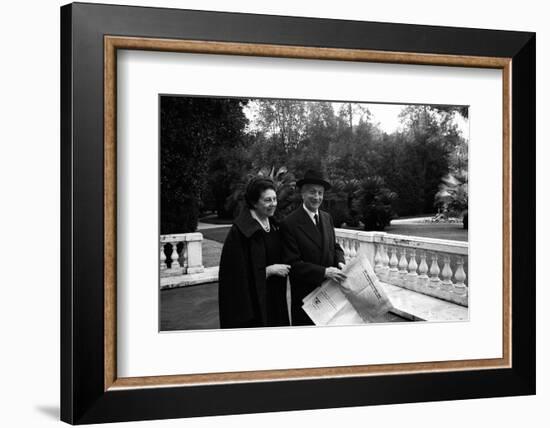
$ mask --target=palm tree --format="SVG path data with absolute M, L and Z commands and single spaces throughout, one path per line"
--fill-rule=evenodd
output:
M 392 208 L 392 202 L 397 198 L 397 194 L 386 187 L 384 180 L 379 176 L 374 176 L 363 179 L 360 184 L 359 188 L 355 193 L 354 207 L 361 217 L 365 230 L 382 230 L 389 224 L 395 213 Z
M 443 177 L 442 182 L 439 187 L 439 190 L 435 196 L 436 205 L 439 206 L 443 214 L 448 217 L 463 217 L 464 228 L 468 229 L 468 179 L 466 170 L 459 170 L 454 173 L 450 173 Z
M 268 178 L 273 181 L 277 195 L 278 203 L 275 217 L 279 219 L 283 217 L 295 208 L 296 202 L 298 199 L 295 190 L 296 181 L 294 176 L 284 165 L 277 169 L 274 166 L 270 167 L 263 167 L 255 173 L 246 173 L 239 182 L 234 186 L 233 191 L 226 200 L 226 209 L 233 213 L 234 217 L 238 216 L 245 205 L 244 198 L 246 187 L 250 180 L 258 176 Z

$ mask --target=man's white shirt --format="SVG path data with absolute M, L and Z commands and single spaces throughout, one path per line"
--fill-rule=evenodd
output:
M 305 205 L 306 204 L 303 204 L 303 208 L 310 218 L 314 225 L 316 225 L 315 219 L 314 217 L 316 214 L 318 218 L 320 218 L 318 210 L 315 212 L 310 211 Z

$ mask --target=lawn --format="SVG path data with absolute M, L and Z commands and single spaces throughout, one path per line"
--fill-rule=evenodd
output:
M 468 230 L 462 228 L 462 224 L 458 223 L 420 223 L 418 224 L 401 224 L 391 225 L 384 230 L 387 233 L 404 235 L 409 236 L 417 236 L 431 238 L 450 240 L 454 240 L 468 242 Z M 205 239 L 209 239 L 221 243 L 223 243 L 231 226 L 223 227 L 209 229 L 205 229 L 200 231 L 203 235 Z
M 411 236 L 416 236 L 439 239 L 452 240 L 467 242 L 468 240 L 468 230 L 463 228 L 462 223 L 421 223 L 417 224 L 413 223 L 407 223 L 405 224 L 401 224 L 391 225 L 383 231 L 387 233 Z
M 226 237 L 232 225 L 229 225 L 225 227 L 220 227 L 216 228 L 199 230 L 199 232 L 203 234 L 203 238 L 215 241 L 223 244 Z

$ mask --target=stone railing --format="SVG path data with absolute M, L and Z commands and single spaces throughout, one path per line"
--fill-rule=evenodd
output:
M 468 306 L 468 286 L 467 282 L 468 264 L 468 243 L 464 242 L 397 235 L 380 232 L 368 232 L 345 229 L 336 229 L 336 239 L 344 250 L 346 261 L 351 260 L 360 252 L 366 255 L 376 274 L 382 282 L 434 297 L 466 307 Z M 160 266 L 161 288 L 170 288 L 217 281 L 218 267 L 204 268 L 202 260 L 202 243 L 203 237 L 201 233 L 185 233 L 187 234 L 160 235 Z
M 343 247 L 347 262 L 361 252 L 366 255 L 379 279 L 384 282 L 461 305 L 468 307 L 467 263 L 468 257 L 468 242 L 463 242 L 389 234 L 382 232 L 367 232 L 344 229 L 336 229 L 337 242 Z
M 160 235 L 160 277 L 178 276 L 188 274 L 201 273 L 205 270 L 202 261 L 202 243 L 203 237 L 201 233 L 187 233 L 183 234 Z

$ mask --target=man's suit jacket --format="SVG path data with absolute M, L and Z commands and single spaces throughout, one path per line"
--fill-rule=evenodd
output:
M 334 228 L 331 216 L 326 212 L 319 210 L 321 230 L 315 225 L 302 206 L 301 206 L 286 217 L 281 225 L 283 241 L 283 263 L 291 265 L 290 273 L 291 293 L 291 305 L 292 325 L 312 325 L 313 323 L 301 307 L 303 298 L 321 284 L 324 280 L 326 267 L 337 267 L 339 262 L 344 262 L 344 253 L 340 245 L 336 243 Z

